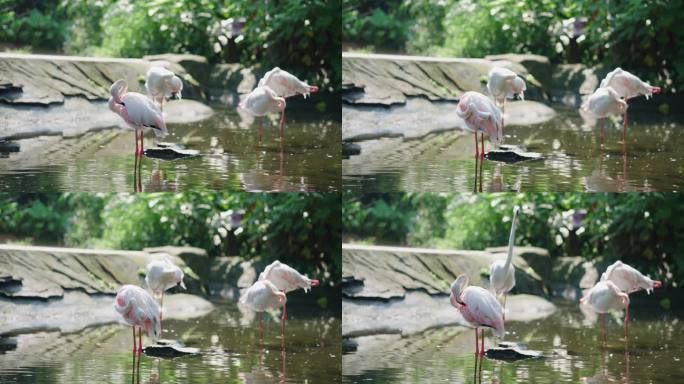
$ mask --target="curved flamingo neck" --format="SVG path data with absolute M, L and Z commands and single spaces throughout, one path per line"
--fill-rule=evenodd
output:
M 514 212 L 511 224 L 511 229 L 509 239 L 508 252 L 506 262 L 504 267 L 504 271 L 508 271 L 512 262 L 513 252 L 514 247 L 515 231 L 518 211 L 517 208 Z

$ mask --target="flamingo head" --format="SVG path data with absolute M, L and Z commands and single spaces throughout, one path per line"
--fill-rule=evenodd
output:
M 454 307 L 459 308 L 466 305 L 461 300 L 461 295 L 462 291 L 466 288 L 469 282 L 467 275 L 461 273 L 457 278 L 451 285 L 450 290 L 451 288 L 450 301 Z
M 161 322 L 160 315 L 158 314 L 154 317 L 152 319 L 148 318 L 144 320 L 142 328 L 147 332 L 148 336 L 152 338 L 157 339 L 161 336 Z
M 122 79 L 120 79 L 115 82 L 114 82 L 110 88 L 110 93 L 116 103 L 121 103 L 121 98 L 127 93 L 128 85 L 126 81 Z
M 180 99 L 182 98 L 182 94 L 183 84 L 181 80 L 178 76 L 174 76 L 170 79 L 169 84 L 171 91 L 171 97 L 174 98 Z
M 512 84 L 512 89 L 514 93 L 519 95 L 522 101 L 523 99 L 524 101 L 524 92 L 526 89 L 526 83 L 521 77 L 517 76 L 512 80 L 511 86 Z

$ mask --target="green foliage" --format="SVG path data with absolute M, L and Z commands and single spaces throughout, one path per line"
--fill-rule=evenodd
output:
M 312 275 L 331 277 L 328 284 L 335 284 L 341 274 L 340 237 L 341 229 L 339 196 L 332 194 L 302 194 L 290 193 L 268 194 L 246 193 L 216 193 L 212 193 L 96 194 L 79 193 L 58 195 L 0 195 L 0 235 L 17 239 L 28 239 L 35 243 L 81 247 L 137 250 L 147 247 L 169 245 L 198 247 L 207 250 L 210 256 L 227 255 L 239 255 L 244 258 L 268 261 L 278 259 Z
M 369 46 L 377 50 L 449 56 L 478 57 L 502 53 L 530 53 L 548 56 L 553 62 L 582 63 L 590 65 L 603 65 L 611 69 L 620 66 L 636 73 L 646 80 L 665 85 L 684 86 L 684 30 L 677 27 L 678 15 L 684 14 L 684 1 L 638 0 L 623 1 L 563 0 L 506 0 L 486 1 L 482 0 L 410 1 L 395 2 L 391 6 L 372 0 L 351 0 L 345 2 L 343 17 L 345 28 L 344 43 L 362 46 Z M 381 11 L 392 17 L 393 23 L 373 23 L 373 15 Z
M 71 54 L 124 57 L 140 57 L 146 55 L 164 53 L 190 53 L 204 56 L 213 62 L 239 62 L 245 65 L 257 65 L 266 68 L 279 66 L 315 84 L 337 89 L 341 81 L 341 60 L 339 55 L 341 34 L 339 19 L 340 4 L 338 0 L 288 0 L 269 2 L 241 0 L 163 0 L 143 1 L 121 0 L 53 0 L 41 2 L 0 0 L 0 21 L 9 26 L 0 30 L 0 41 L 18 46 L 26 46 Z
M 447 195 L 419 194 L 367 195 L 361 199 L 345 194 L 343 200 L 343 230 L 345 236 L 357 239 L 369 239 L 377 243 L 464 249 L 480 249 L 507 244 L 513 205 L 522 207 L 516 232 L 516 244 L 536 246 L 548 249 L 552 256 L 580 256 L 606 263 L 619 259 L 655 276 L 666 277 L 672 272 L 675 285 L 684 284 L 684 251 L 678 246 L 684 239 L 684 199 L 678 194 L 637 194 L 531 193 L 527 194 L 488 194 L 482 195 L 460 194 Z M 380 230 L 388 227 L 398 216 L 402 224 L 395 232 L 384 232 Z

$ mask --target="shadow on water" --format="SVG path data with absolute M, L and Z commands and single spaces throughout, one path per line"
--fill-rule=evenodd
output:
M 259 324 L 254 314 L 237 307 L 232 303 L 217 303 L 216 310 L 204 317 L 187 321 L 165 320 L 164 338 L 181 339 L 187 346 L 199 348 L 203 354 L 169 359 L 150 357 L 143 354 L 137 359 L 132 352 L 131 328 L 120 325 L 96 326 L 70 335 L 47 331 L 13 336 L 16 344 L 13 348 L 4 348 L 0 354 L 0 382 L 23 383 L 220 383 L 322 383 L 339 382 L 341 375 L 340 337 L 341 325 L 339 313 L 312 311 L 311 305 L 289 305 L 285 341 L 280 336 L 279 311 L 265 315 L 263 335 L 259 330 Z M 150 340 L 144 335 L 143 345 L 150 345 Z
M 684 366 L 680 363 L 684 355 L 684 326 L 678 317 L 664 313 L 657 308 L 632 308 L 629 341 L 625 343 L 621 317 L 608 317 L 607 322 L 607 337 L 604 342 L 596 316 L 585 316 L 574 303 L 557 303 L 559 310 L 548 318 L 539 321 L 507 324 L 506 340 L 524 343 L 529 349 L 543 351 L 544 358 L 507 362 L 474 357 L 473 330 L 460 327 L 449 327 L 431 330 L 419 335 L 403 338 L 399 335 L 375 335 L 356 338 L 357 346 L 356 350 L 343 356 L 343 383 L 369 382 L 388 382 L 407 383 L 440 382 L 504 384 L 515 383 L 619 383 L 626 384 L 649 383 L 681 383 L 684 378 Z M 489 348 L 496 341 L 487 331 L 484 347 Z
M 232 109 L 220 109 L 208 120 L 190 124 L 169 124 L 170 135 L 162 140 L 184 144 L 187 148 L 199 150 L 203 156 L 169 161 L 144 157 L 140 164 L 136 164 L 134 154 L 135 143 L 132 131 L 113 129 L 91 132 L 78 137 L 44 136 L 30 139 L 18 140 L 21 150 L 5 154 L 0 160 L 0 189 L 8 191 L 30 190 L 35 191 L 75 190 L 94 191 L 180 191 L 200 189 L 263 191 L 335 191 L 340 189 L 340 141 L 341 127 L 338 115 L 288 110 L 283 143 L 279 138 L 278 115 L 270 120 L 239 115 Z M 145 148 L 151 148 L 156 140 L 149 132 L 145 139 Z
M 545 159 L 508 164 L 486 160 L 477 164 L 474 158 L 475 151 L 472 134 L 461 132 L 447 132 L 432 134 L 418 140 L 403 140 L 399 138 L 384 138 L 360 142 L 362 154 L 343 160 L 343 186 L 345 190 L 370 192 L 377 191 L 451 191 L 466 192 L 475 190 L 487 192 L 508 191 L 641 191 L 679 191 L 684 185 L 684 135 L 679 134 L 684 130 L 680 115 L 676 117 L 651 114 L 631 113 L 626 143 L 623 147 L 621 121 L 607 122 L 605 132 L 605 146 L 601 148 L 598 128 L 593 122 L 586 120 L 574 109 L 557 109 L 558 116 L 545 124 L 529 126 L 507 126 L 505 143 L 525 147 L 528 151 L 541 153 Z M 493 148 L 487 142 L 487 150 Z

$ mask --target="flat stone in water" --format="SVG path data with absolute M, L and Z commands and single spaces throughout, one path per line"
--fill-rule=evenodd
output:
M 490 348 L 485 353 L 488 358 L 506 361 L 515 361 L 533 358 L 543 358 L 543 354 L 539 351 L 527 350 L 525 345 L 511 342 L 501 342 L 498 347 Z
M 349 158 L 350 156 L 359 155 L 361 152 L 361 146 L 358 144 L 345 141 L 343 141 L 342 146 L 342 156 L 345 158 Z
M 19 152 L 20 150 L 20 145 L 17 143 L 12 141 L 6 140 L 0 140 L 0 153 L 4 153 Z
M 520 148 L 513 146 L 506 145 L 502 145 L 497 149 L 493 150 L 485 154 L 485 158 L 489 160 L 502 162 L 507 163 L 515 163 L 523 161 L 534 160 L 540 160 L 544 158 L 541 154 L 533 152 L 525 152 Z
M 146 157 L 159 159 L 164 160 L 173 160 L 191 157 L 195 157 L 200 156 L 200 152 L 197 150 L 184 149 L 181 145 L 172 143 L 159 143 L 157 148 L 150 148 L 146 149 L 144 153 Z
M 200 354 L 200 350 L 198 348 L 186 347 L 176 340 L 169 340 L 161 339 L 157 340 L 157 344 L 148 346 L 142 349 L 147 356 L 172 358 L 190 355 L 196 355 Z

